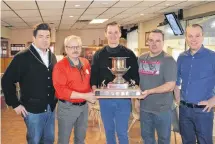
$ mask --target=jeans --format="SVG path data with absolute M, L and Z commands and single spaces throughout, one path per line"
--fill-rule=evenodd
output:
M 128 123 L 130 115 L 131 109 L 131 100 L 129 99 L 102 99 L 104 100 L 99 100 L 100 106 L 101 115 L 105 130 L 106 138 L 106 144 L 116 144 L 116 142 L 115 131 L 116 131 L 119 143 L 120 144 L 128 144 Z
M 24 119 L 27 129 L 27 138 L 28 144 L 53 144 L 54 142 L 55 123 L 55 112 L 52 112 L 49 105 L 48 104 L 47 111 L 45 112 L 36 114 L 28 112 L 28 114 Z
M 185 106 L 181 105 L 180 104 L 179 111 L 179 121 L 180 131 L 182 138 L 182 140 L 183 144 L 196 144 L 196 140 L 199 144 L 213 144 L 212 134 L 213 132 L 213 119 L 214 117 L 213 110 L 209 111 L 211 112 L 202 112 L 203 108 L 189 108 Z M 196 139 L 197 137 L 197 141 Z
M 170 144 L 171 128 L 171 121 L 172 111 L 170 110 L 167 111 L 158 113 L 158 114 L 151 113 L 143 111 L 140 112 L 140 113 L 141 133 L 144 144 L 156 144 L 155 137 L 155 130 L 157 130 L 158 138 L 158 144 Z

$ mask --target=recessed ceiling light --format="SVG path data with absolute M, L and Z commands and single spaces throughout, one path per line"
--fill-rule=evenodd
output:
M 95 24 L 102 23 L 108 20 L 109 19 L 94 19 L 89 23 L 91 24 Z
M 140 14 L 142 16 L 145 14 Z
M 71 17 L 75 17 L 73 16 L 68 16 Z
M 80 7 L 80 5 L 75 5 L 75 7 Z

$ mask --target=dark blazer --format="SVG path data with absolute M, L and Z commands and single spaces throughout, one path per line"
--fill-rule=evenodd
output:
M 55 97 L 55 92 L 52 81 L 52 74 L 53 68 L 57 61 L 55 55 L 49 50 L 48 55 L 49 53 L 49 64 L 48 69 L 43 62 L 39 54 L 33 46 L 32 44 L 28 49 L 20 52 L 15 56 L 10 64 L 7 69 L 2 78 L 2 88 L 5 98 L 7 105 L 11 106 L 14 108 L 21 104 L 25 107 L 28 112 L 35 113 L 41 113 L 46 111 L 48 103 L 50 104 L 52 112 L 55 108 L 57 100 Z M 20 88 L 20 95 L 21 93 L 20 101 L 17 97 L 16 92 L 16 88 L 15 83 L 19 82 Z

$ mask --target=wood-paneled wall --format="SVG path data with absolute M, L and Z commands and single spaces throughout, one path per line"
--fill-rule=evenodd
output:
M 12 61 L 13 57 L 10 57 L 6 58 L 0 58 L 1 66 L 1 73 L 4 73 L 11 61 Z

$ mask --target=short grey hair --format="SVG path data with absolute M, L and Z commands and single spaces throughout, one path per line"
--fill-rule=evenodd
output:
M 80 37 L 73 35 L 69 35 L 71 36 L 67 36 L 64 41 L 64 46 L 66 47 L 69 42 L 75 40 L 73 41 L 77 41 L 80 47 L 81 45 L 82 47 L 82 42 Z

